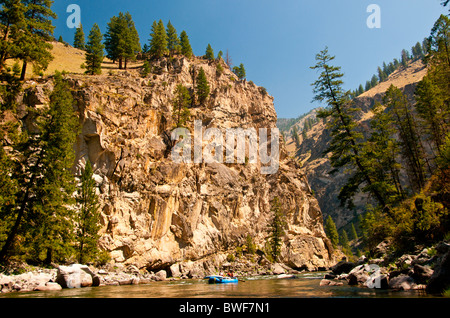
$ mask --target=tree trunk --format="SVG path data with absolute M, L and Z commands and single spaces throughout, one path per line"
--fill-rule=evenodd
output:
M 122 69 L 122 59 L 120 56 L 119 61 L 119 69 Z
M 20 208 L 18 212 L 16 220 L 13 227 L 6 240 L 0 252 L 0 263 L 6 261 L 7 253 L 11 246 L 14 240 L 17 233 L 29 201 L 30 197 L 30 192 L 33 185 L 37 176 L 36 172 L 32 174 L 32 175 L 26 188 L 23 199 L 20 205 Z M 39 167 L 42 160 L 43 150 L 41 149 L 37 160 L 33 168 Z
M 47 251 L 46 258 L 44 262 L 46 265 L 50 265 L 52 261 L 53 251 L 53 249 L 52 248 L 48 248 Z
M 2 263 L 7 260 L 6 259 L 7 253 L 10 248 L 17 233 L 19 227 L 21 223 L 29 197 L 29 186 L 27 190 L 28 191 L 26 191 L 15 222 L 13 227 L 6 240 L 0 252 L 0 263 Z M 34 178 L 31 179 L 34 180 Z
M 26 70 L 27 66 L 27 62 L 28 61 L 24 60 L 23 63 L 21 75 L 20 80 L 23 81 L 25 80 Z

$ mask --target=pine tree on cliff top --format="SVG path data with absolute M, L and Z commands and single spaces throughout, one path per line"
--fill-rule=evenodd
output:
M 103 53 L 104 46 L 102 43 L 102 35 L 100 29 L 95 23 L 91 30 L 89 35 L 89 39 L 86 48 L 86 73 L 92 75 L 101 74 L 101 67 L 104 57 L 104 51 Z
M 150 48 L 149 52 L 152 58 L 158 59 L 163 57 L 166 53 L 168 44 L 167 33 L 164 25 L 161 19 L 159 22 L 154 21 L 152 27 L 152 32 L 150 35 Z
M 181 49 L 180 40 L 178 37 L 177 32 L 175 28 L 170 21 L 169 21 L 167 25 L 167 31 L 166 29 L 167 35 L 167 48 L 169 52 L 170 56 L 180 53 Z
M 53 37 L 54 26 L 52 24 L 52 19 L 56 19 L 57 16 L 51 9 L 53 2 L 52 0 L 22 0 L 26 8 L 25 13 L 26 27 L 22 33 L 21 47 L 19 57 L 23 62 L 21 77 L 21 80 L 24 80 L 28 63 L 33 63 L 35 70 L 45 70 L 48 66 L 49 62 L 53 59 L 51 52 L 52 46 L 49 42 Z
M 214 54 L 214 52 L 210 44 L 208 44 L 206 50 L 205 54 L 205 58 L 209 60 L 213 60 L 215 59 Z
M 193 53 L 188 36 L 186 32 L 187 31 L 182 31 L 180 35 L 180 41 L 181 49 L 181 53 L 188 58 L 192 57 Z
M 112 17 L 107 27 L 107 31 L 105 34 L 105 48 L 107 52 L 107 56 L 114 61 L 119 61 L 119 69 L 127 68 L 127 63 L 130 59 L 132 61 L 136 59 L 136 55 L 141 51 L 139 36 L 136 29 L 130 13 L 125 13 L 120 12 L 118 16 Z

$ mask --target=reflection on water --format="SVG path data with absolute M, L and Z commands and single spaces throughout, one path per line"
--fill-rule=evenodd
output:
M 323 273 L 306 273 L 308 274 L 297 275 L 297 279 L 278 279 L 273 276 L 262 276 L 242 279 L 236 284 L 208 284 L 207 280 L 187 280 L 156 282 L 144 285 L 109 286 L 75 289 L 65 289 L 61 291 L 47 292 L 14 293 L 1 295 L 0 298 L 7 297 L 19 298 L 23 297 L 40 298 L 51 298 L 55 297 L 62 298 L 222 298 L 289 298 L 293 297 L 304 298 L 312 297 L 317 298 L 328 298 L 332 297 L 349 298 L 382 298 L 387 297 L 391 298 L 402 297 L 410 298 L 427 297 L 425 293 L 420 291 L 396 292 L 389 290 L 375 290 L 366 288 L 352 287 L 345 284 L 341 286 L 319 286 Z

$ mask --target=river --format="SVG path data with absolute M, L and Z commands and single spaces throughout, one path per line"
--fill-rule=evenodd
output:
M 325 273 L 316 273 L 297 274 L 295 279 L 278 279 L 274 276 L 259 276 L 240 279 L 239 283 L 233 284 L 208 284 L 207 280 L 197 280 L 193 279 L 172 281 L 155 282 L 140 285 L 106 286 L 75 289 L 65 289 L 61 291 L 45 292 L 32 292 L 0 294 L 0 298 L 331 298 L 419 298 L 430 297 L 423 291 L 405 291 L 379 290 L 348 286 L 345 281 L 343 286 L 320 286 L 320 281 Z

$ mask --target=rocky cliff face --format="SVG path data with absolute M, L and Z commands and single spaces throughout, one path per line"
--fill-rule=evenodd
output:
M 145 78 L 126 72 L 115 75 L 91 76 L 65 75 L 71 87 L 82 129 L 74 148 L 76 152 L 75 174 L 80 175 L 87 159 L 93 164 L 101 202 L 101 249 L 108 251 L 116 264 L 131 264 L 154 271 L 171 267 L 183 272 L 196 267 L 202 273 L 214 272 L 237 247 L 244 245 L 248 234 L 259 247 L 264 246 L 268 233 L 268 225 L 272 217 L 270 202 L 275 195 L 281 199 L 288 223 L 282 251 L 282 261 L 293 268 L 315 269 L 330 266 L 333 261 L 331 248 L 323 230 L 322 214 L 317 201 L 313 196 L 306 178 L 295 161 L 287 158 L 285 149 L 281 146 L 279 170 L 274 174 L 261 174 L 261 161 L 250 163 L 176 163 L 171 159 L 172 102 L 177 84 L 182 84 L 192 91 L 195 86 L 195 79 L 200 67 L 204 69 L 211 88 L 211 94 L 205 105 L 193 105 L 190 109 L 191 116 L 187 126 L 194 132 L 194 120 L 202 120 L 203 129 L 214 127 L 223 130 L 227 128 L 276 128 L 276 116 L 272 97 L 262 88 L 250 82 L 238 80 L 221 61 L 224 72 L 217 72 L 217 63 L 198 58 L 192 59 L 176 58 L 171 60 L 166 59 L 153 63 L 151 74 Z M 27 83 L 23 102 L 35 107 L 46 103 L 45 90 L 51 90 L 51 80 L 41 83 Z M 204 139 L 203 146 L 209 145 L 209 141 Z

